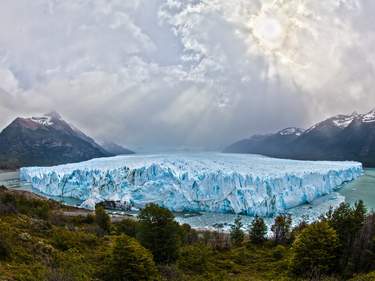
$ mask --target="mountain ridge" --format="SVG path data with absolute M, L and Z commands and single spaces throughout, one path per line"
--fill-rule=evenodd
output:
M 231 153 L 252 153 L 261 154 L 272 157 L 296 159 L 301 160 L 352 160 L 362 162 L 364 166 L 375 167 L 375 109 L 362 115 L 355 112 L 350 115 L 337 115 L 317 123 L 306 130 L 295 128 L 287 128 L 276 133 L 272 134 L 254 136 L 250 138 L 241 140 L 230 145 L 224 149 L 224 152 Z

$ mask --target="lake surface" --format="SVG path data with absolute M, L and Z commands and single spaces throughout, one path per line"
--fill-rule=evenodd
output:
M 370 169 L 365 169 L 365 174 L 359 178 L 355 181 L 345 185 L 337 192 L 344 196 L 346 201 L 350 203 L 353 203 L 359 200 L 363 200 L 370 211 L 371 209 L 375 210 L 375 167 Z
M 293 217 L 295 223 L 302 219 L 314 220 L 321 214 L 326 212 L 330 206 L 336 206 L 344 201 L 351 203 L 361 200 L 364 201 L 369 210 L 375 210 L 375 169 L 364 169 L 364 175 L 355 181 L 345 185 L 333 193 L 315 200 L 310 204 L 303 205 L 289 210 Z M 187 223 L 196 228 L 224 229 L 228 229 L 233 222 L 236 215 L 230 214 L 224 214 L 202 213 L 199 214 L 177 213 L 175 218 L 181 223 Z M 31 191 L 44 196 L 32 188 L 30 184 L 20 182 L 18 172 L 8 172 L 0 171 L 0 185 L 4 185 L 10 188 Z M 47 197 L 68 205 L 79 206 L 81 202 L 78 199 L 57 197 Z M 241 216 L 245 226 L 249 224 L 253 218 L 248 216 Z M 266 222 L 270 225 L 274 219 L 266 217 Z

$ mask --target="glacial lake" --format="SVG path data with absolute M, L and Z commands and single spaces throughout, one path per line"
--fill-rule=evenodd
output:
M 310 220 L 317 218 L 321 214 L 326 212 L 331 205 L 336 206 L 344 201 L 348 202 L 352 204 L 360 199 L 364 201 L 369 210 L 375 210 L 375 168 L 364 169 L 364 175 L 358 179 L 350 183 L 346 184 L 333 193 L 315 200 L 311 203 L 287 210 L 293 217 L 294 223 L 298 223 L 302 218 Z M 182 223 L 187 223 L 196 228 L 222 229 L 227 230 L 233 222 L 236 215 L 232 214 L 202 213 L 198 214 L 180 213 L 175 213 L 176 220 Z M 44 195 L 32 189 L 29 184 L 21 183 L 19 179 L 19 172 L 0 171 L 0 185 L 6 185 L 8 188 L 31 191 L 42 196 Z M 79 200 L 71 198 L 53 197 L 47 197 L 68 205 L 77 206 L 81 203 Z M 252 221 L 253 217 L 241 216 L 244 225 L 246 226 Z M 270 225 L 274 218 L 266 218 L 266 222 Z

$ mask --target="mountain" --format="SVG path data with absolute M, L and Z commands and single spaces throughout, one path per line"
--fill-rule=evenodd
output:
M 114 155 L 121 155 L 134 154 L 134 152 L 126 148 L 122 147 L 122 146 L 112 142 L 103 142 L 101 145 L 106 151 Z
M 17 168 L 23 166 L 46 166 L 87 160 L 100 157 L 113 156 L 93 140 L 78 129 L 64 121 L 60 115 L 56 112 L 52 112 L 41 117 L 21 118 L 17 118 L 0 133 L 0 168 Z
M 362 162 L 366 166 L 375 166 L 375 110 L 365 114 L 359 114 L 355 112 L 350 115 L 338 115 L 316 124 L 306 131 L 296 128 L 288 128 L 274 134 L 258 136 L 254 136 L 249 139 L 242 140 L 231 145 L 224 150 L 224 152 L 233 153 L 252 153 L 261 154 L 274 157 L 307 160 L 353 160 Z

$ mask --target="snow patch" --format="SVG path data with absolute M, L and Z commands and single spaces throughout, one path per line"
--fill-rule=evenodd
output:
M 280 135 L 293 135 L 300 136 L 304 131 L 303 129 L 292 127 L 288 128 L 287 128 L 279 132 Z
M 362 121 L 365 123 L 370 123 L 375 122 L 375 110 L 373 110 L 368 113 L 364 115 L 363 114 Z
M 337 127 L 341 128 L 345 128 L 349 126 L 351 122 L 355 119 L 354 118 L 353 116 L 348 116 L 350 117 L 346 117 L 335 119 L 334 118 L 333 122 Z
M 31 121 L 37 123 L 44 126 L 52 126 L 54 124 L 51 120 L 51 117 L 47 116 L 42 116 L 44 117 L 32 117 L 28 119 Z

